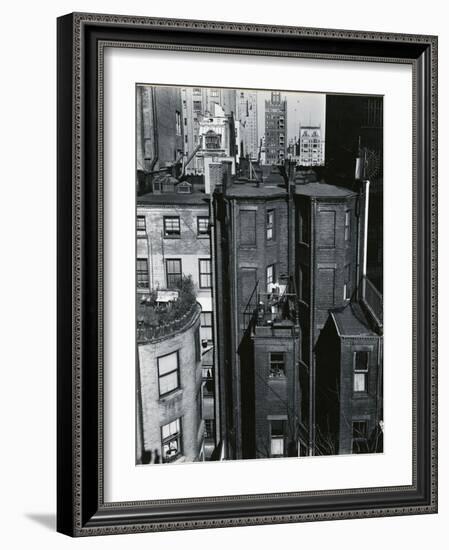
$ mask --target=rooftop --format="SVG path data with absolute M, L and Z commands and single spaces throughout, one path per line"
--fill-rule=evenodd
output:
M 226 197 L 247 198 L 282 198 L 287 196 L 287 192 L 286 189 L 277 185 L 264 184 L 259 186 L 254 182 L 247 182 L 243 183 L 235 183 L 226 189 Z
M 325 183 L 315 182 L 311 182 L 303 185 L 295 185 L 295 191 L 296 195 L 300 195 L 318 197 L 345 197 L 359 194 L 357 192 L 346 188 L 333 185 Z
M 353 335 L 362 336 L 362 335 L 369 336 L 376 336 L 376 333 L 371 328 L 368 320 L 363 310 L 358 303 L 351 303 L 343 308 L 336 309 L 331 312 L 335 320 L 339 333 L 343 336 L 355 336 Z
M 209 199 L 209 195 L 200 192 L 186 193 L 167 192 L 163 193 L 150 193 L 137 197 L 137 205 L 150 205 L 155 204 L 159 205 L 168 204 L 203 205 L 206 204 Z
M 137 311 L 137 339 L 139 344 L 155 341 L 186 329 L 201 310 L 201 306 L 196 302 L 196 294 L 191 276 L 184 277 L 179 281 L 176 291 L 171 292 L 173 299 L 168 301 L 166 299 L 166 294 L 161 301 L 161 291 L 153 290 L 148 296 L 138 295 L 136 307 Z

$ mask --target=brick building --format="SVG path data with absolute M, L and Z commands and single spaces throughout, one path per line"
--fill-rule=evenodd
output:
M 136 144 L 138 193 L 143 193 L 149 190 L 151 183 L 151 174 L 157 170 L 169 168 L 181 163 L 184 150 L 184 142 L 182 118 L 182 104 L 180 88 L 169 87 L 138 85 L 136 95 Z
M 322 139 L 321 126 L 300 126 L 299 131 L 299 164 L 302 166 L 320 166 L 324 164 L 324 143 Z
M 281 92 L 271 92 L 271 99 L 265 101 L 265 160 L 266 164 L 282 164 L 287 157 L 287 101 L 281 98 Z
M 346 188 L 319 182 L 316 177 L 298 178 L 299 184 L 270 175 L 255 181 L 226 181 L 214 194 L 214 228 L 216 287 L 216 309 L 222 313 L 217 320 L 217 371 L 220 386 L 221 436 L 229 458 L 251 458 L 332 453 L 363 452 L 374 433 L 378 433 L 382 417 L 382 327 L 381 320 L 382 298 L 366 278 L 367 184 L 350 185 Z

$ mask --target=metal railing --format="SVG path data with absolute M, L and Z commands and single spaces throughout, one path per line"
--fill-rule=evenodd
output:
M 200 313 L 201 307 L 198 303 L 194 303 L 188 311 L 178 318 L 170 322 L 164 322 L 160 321 L 158 325 L 151 325 L 147 324 L 143 321 L 138 321 L 137 326 L 137 339 L 138 343 L 147 343 L 161 339 L 171 335 L 187 327 L 195 316 Z
M 379 327 L 383 327 L 383 297 L 370 280 L 366 276 L 362 278 L 362 299 L 365 305 L 373 316 Z

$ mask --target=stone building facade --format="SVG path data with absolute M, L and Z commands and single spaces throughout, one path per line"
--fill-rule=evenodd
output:
M 185 317 L 172 333 L 168 328 L 165 334 L 147 338 L 145 334 L 138 335 L 138 361 L 140 388 L 139 401 L 142 416 L 140 424 L 142 456 L 137 456 L 138 463 L 144 463 L 148 460 L 166 462 L 177 462 L 202 460 L 204 451 L 204 423 L 202 419 L 202 383 L 200 329 L 200 306 L 196 305 Z

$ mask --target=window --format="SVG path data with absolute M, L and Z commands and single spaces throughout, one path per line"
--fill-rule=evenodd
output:
M 275 215 L 274 210 L 268 210 L 266 216 L 266 239 L 269 240 L 273 240 L 274 238 L 274 217 Z
M 200 362 L 201 360 L 201 351 L 200 332 L 200 328 L 198 327 L 195 331 L 194 335 L 195 351 L 195 358 L 196 362 Z
M 215 89 L 211 90 L 210 93 L 211 97 L 219 97 L 219 91 Z
M 146 231 L 146 221 L 145 216 L 137 216 L 137 230 L 140 231 Z
M 210 342 L 213 340 L 212 325 L 212 312 L 205 312 L 207 311 L 200 313 L 201 330 L 202 338 L 205 339 Z
M 179 376 L 178 351 L 157 358 L 158 368 L 159 396 L 163 396 L 179 388 Z
M 176 135 L 179 136 L 181 135 L 181 113 L 178 111 L 176 111 Z
M 271 441 L 270 450 L 271 457 L 280 457 L 284 456 L 284 420 L 271 420 L 270 424 L 270 428 L 271 432 L 270 437 Z
M 211 288 L 212 284 L 211 277 L 211 259 L 199 259 L 199 284 L 200 288 Z
M 354 351 L 354 392 L 366 392 L 368 389 L 368 367 L 369 351 Z
M 299 210 L 299 240 L 304 243 L 309 244 L 310 240 L 310 221 L 308 204 L 302 203 L 301 202 Z
M 202 394 L 201 385 L 197 392 L 196 397 L 196 406 L 197 412 L 198 424 L 200 424 L 202 419 L 203 414 L 202 399 Z
M 309 303 L 310 286 L 309 279 L 309 270 L 308 266 L 301 264 L 298 265 L 299 277 L 299 281 L 300 299 L 304 302 Z
M 361 453 L 365 453 L 369 452 L 368 445 L 368 424 L 366 420 L 358 420 L 352 422 L 352 452 L 357 454 Z
M 205 136 L 205 145 L 206 149 L 220 149 L 221 145 L 221 136 L 212 131 L 208 131 L 206 135 Z
M 164 236 L 169 237 L 173 237 L 180 236 L 180 218 L 176 216 L 164 216 L 163 220 L 164 226 Z
M 196 112 L 201 112 L 202 108 L 202 102 L 200 101 L 193 101 L 193 110 Z
M 266 267 L 266 283 L 267 293 L 270 293 L 272 289 L 272 285 L 274 284 L 275 280 L 275 265 L 273 264 Z
M 162 451 L 162 456 L 163 462 L 169 462 L 174 460 L 182 454 L 182 444 L 181 419 L 177 419 L 161 427 Z
M 351 293 L 350 282 L 350 265 L 346 265 L 344 269 L 344 278 L 343 295 L 343 299 L 345 300 L 349 300 L 350 298 Z
M 181 283 L 182 279 L 182 265 L 180 259 L 166 259 L 166 265 L 167 287 L 170 288 L 177 287 Z
M 283 352 L 269 352 L 269 378 L 285 378 L 285 357 Z
M 209 217 L 205 216 L 198 216 L 197 219 L 197 232 L 198 236 L 203 236 L 208 235 L 209 231 Z
M 141 259 L 137 258 L 137 287 L 140 288 L 149 288 L 149 279 L 148 266 L 147 259 Z
M 344 231 L 345 241 L 349 241 L 351 240 L 350 229 L 351 219 L 351 215 L 350 211 L 346 211 L 345 214 L 345 220 Z

